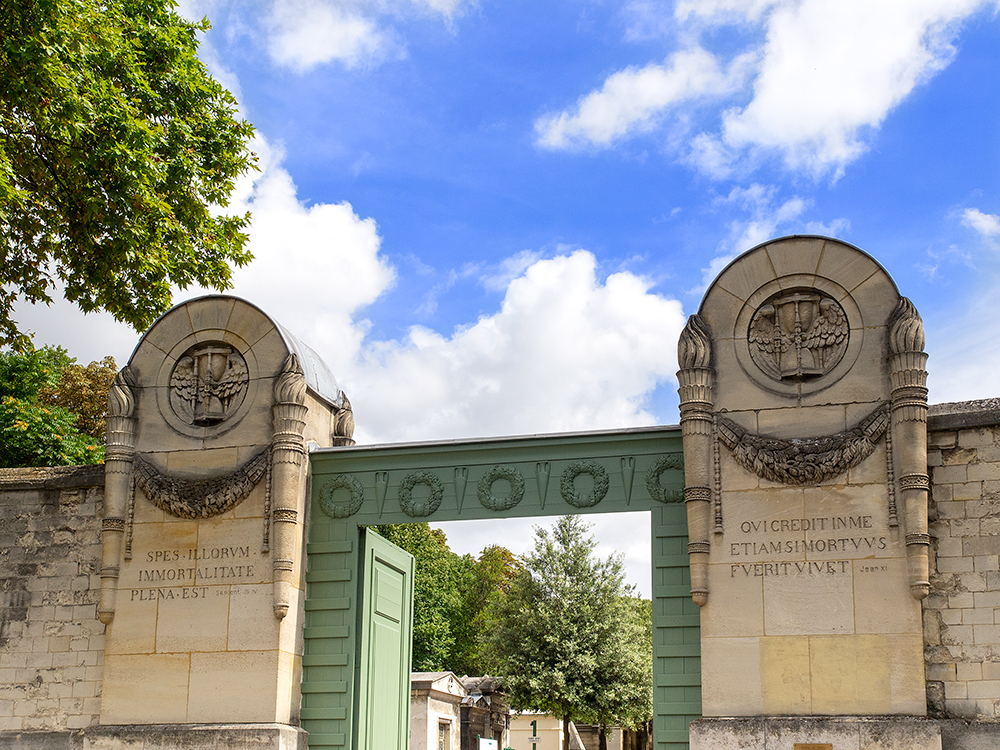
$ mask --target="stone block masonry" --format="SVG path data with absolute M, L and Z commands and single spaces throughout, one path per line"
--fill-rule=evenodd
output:
M 26 469 L 0 469 L 0 733 L 37 730 L 75 730 L 98 724 L 104 655 L 104 625 L 97 620 L 101 547 L 100 523 L 104 478 L 103 466 Z
M 928 458 L 931 480 L 930 518 L 932 590 L 923 607 L 926 672 L 929 714 L 935 718 L 974 721 L 1000 721 L 1000 398 L 984 401 L 940 405 L 930 408 Z

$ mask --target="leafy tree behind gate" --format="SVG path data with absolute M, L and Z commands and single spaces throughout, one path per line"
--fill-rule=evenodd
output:
M 561 517 L 552 532 L 536 526 L 535 550 L 523 558 L 524 567 L 497 608 L 495 631 L 488 637 L 492 656 L 515 708 L 541 710 L 563 719 L 565 749 L 569 744 L 568 724 L 572 719 L 597 720 L 606 727 L 613 723 L 632 723 L 633 709 L 639 709 L 637 696 L 649 690 L 650 669 L 644 663 L 651 658 L 651 649 L 647 652 L 642 606 L 630 598 L 620 557 L 599 559 L 592 555 L 597 542 L 588 533 L 590 526 L 577 516 Z M 630 648 L 626 641 L 637 637 L 640 645 Z

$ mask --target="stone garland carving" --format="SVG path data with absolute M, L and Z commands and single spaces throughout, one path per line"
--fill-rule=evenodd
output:
M 197 480 L 179 479 L 157 471 L 155 467 L 140 456 L 135 457 L 134 468 L 136 484 L 154 506 L 177 517 L 188 519 L 202 519 L 214 517 L 234 508 L 245 499 L 268 470 L 271 449 L 265 448 L 235 471 L 224 475 Z
M 276 618 L 281 619 L 287 615 L 291 602 L 294 579 L 294 558 L 299 533 L 297 529 L 298 505 L 303 494 L 305 447 L 303 435 L 309 408 L 305 406 L 306 383 L 303 369 L 296 355 L 290 353 L 274 383 L 272 412 L 273 434 L 271 456 L 271 484 L 273 508 L 271 512 L 273 544 L 271 549 L 273 581 L 273 605 Z
M 174 413 L 188 425 L 209 426 L 222 422 L 240 407 L 248 389 L 249 375 L 247 365 L 241 354 L 228 344 L 221 342 L 198 343 L 190 348 L 179 358 L 172 371 L 169 384 L 169 402 Z
M 338 474 L 325 482 L 320 490 L 318 502 L 322 511 L 333 518 L 345 518 L 351 516 L 361 508 L 364 498 L 363 486 L 357 478 L 349 474 Z M 350 495 L 350 500 L 346 503 L 337 503 L 332 499 L 337 489 L 347 489 Z
M 717 415 L 719 438 L 740 465 L 764 479 L 790 485 L 798 485 L 819 483 L 840 475 L 858 464 L 872 453 L 889 425 L 888 404 L 881 404 L 856 427 L 841 433 L 812 439 L 785 440 L 763 437 L 750 433 L 724 417 Z
M 813 289 L 804 289 L 780 294 L 759 307 L 751 320 L 748 332 L 748 344 L 752 361 L 768 376 L 776 380 L 800 380 L 804 378 L 822 376 L 834 368 L 845 355 L 849 338 L 849 325 L 843 309 L 836 300 Z
M 609 478 L 606 470 L 599 464 L 593 461 L 577 461 L 569 465 L 561 475 L 560 484 L 560 492 L 564 500 L 571 505 L 578 508 L 592 507 L 601 501 L 606 495 L 610 486 Z M 575 486 L 575 479 L 581 474 L 589 474 L 593 479 L 594 486 L 591 492 L 586 496 L 582 496 Z
M 104 514 L 102 521 L 102 544 L 101 587 L 97 618 L 104 624 L 112 623 L 116 606 L 116 595 L 132 479 L 136 422 L 134 415 L 136 400 L 133 390 L 137 385 L 136 372 L 127 366 L 116 374 L 108 395 L 108 415 L 106 421 L 105 483 Z
M 663 471 L 683 469 L 683 460 L 681 456 L 675 455 L 669 455 L 660 458 L 646 473 L 645 482 L 647 490 L 652 498 L 659 503 L 670 503 L 684 501 L 684 491 L 667 491 L 662 488 L 660 478 Z
M 892 440 L 895 447 L 894 463 L 899 483 L 899 495 L 902 501 L 911 595 L 918 600 L 929 594 L 929 562 L 927 452 L 927 404 L 925 339 L 922 321 L 912 302 L 902 296 L 887 323 L 888 360 L 891 388 Z
M 400 506 L 404 513 L 411 517 L 423 517 L 431 515 L 440 506 L 443 496 L 443 486 L 439 478 L 431 472 L 422 470 L 409 473 L 400 484 L 398 493 Z M 423 484 L 430 488 L 431 495 L 426 501 L 414 501 L 412 497 L 412 490 L 416 484 Z
M 678 343 L 678 388 L 684 457 L 684 498 L 687 510 L 692 601 L 699 606 L 706 604 L 708 597 L 708 566 L 712 492 L 713 407 L 714 372 L 712 368 L 711 332 L 706 322 L 699 315 L 692 315 L 681 333 Z
M 523 498 L 525 490 L 525 481 L 522 475 L 515 467 L 508 465 L 494 465 L 483 477 L 478 484 L 477 491 L 478 500 L 484 507 L 498 512 L 508 510 L 516 506 Z M 506 480 L 510 486 L 510 493 L 505 497 L 498 497 L 492 494 L 493 484 L 499 480 Z

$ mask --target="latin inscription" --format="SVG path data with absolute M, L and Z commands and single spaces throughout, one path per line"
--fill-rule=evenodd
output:
M 837 560 L 839 561 L 816 561 L 731 564 L 731 577 L 767 577 L 797 575 L 833 575 L 844 574 L 848 572 L 851 561 Z
M 801 518 L 747 520 L 740 523 L 740 531 L 745 535 L 741 540 L 728 543 L 730 557 L 798 555 L 813 553 L 831 553 L 871 555 L 887 548 L 887 537 L 880 534 L 871 515 L 850 515 L 846 516 L 825 516 Z M 802 535 L 797 538 L 787 538 L 790 534 Z
M 210 595 L 209 585 L 246 583 L 253 580 L 260 567 L 259 562 L 255 561 L 250 546 L 220 546 L 191 548 L 150 550 L 140 557 L 144 566 L 136 569 L 135 588 L 130 588 L 130 601 L 167 602 L 181 600 L 205 599 Z M 231 590 L 227 587 L 214 589 L 214 595 L 230 596 Z

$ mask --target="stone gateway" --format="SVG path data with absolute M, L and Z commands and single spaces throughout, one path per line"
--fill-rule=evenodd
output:
M 993 750 L 1000 740 L 1000 400 L 927 406 L 925 337 L 919 313 L 875 259 L 830 237 L 796 236 L 767 242 L 737 257 L 714 281 L 678 341 L 680 425 L 574 434 L 382 446 L 354 446 L 352 406 L 319 356 L 252 304 L 228 296 L 203 297 L 174 307 L 145 334 L 110 390 L 105 466 L 0 471 L 0 748 L 16 750 L 404 750 L 408 743 L 413 558 L 366 530 L 373 524 L 649 510 L 652 518 L 654 748 L 663 750 Z

